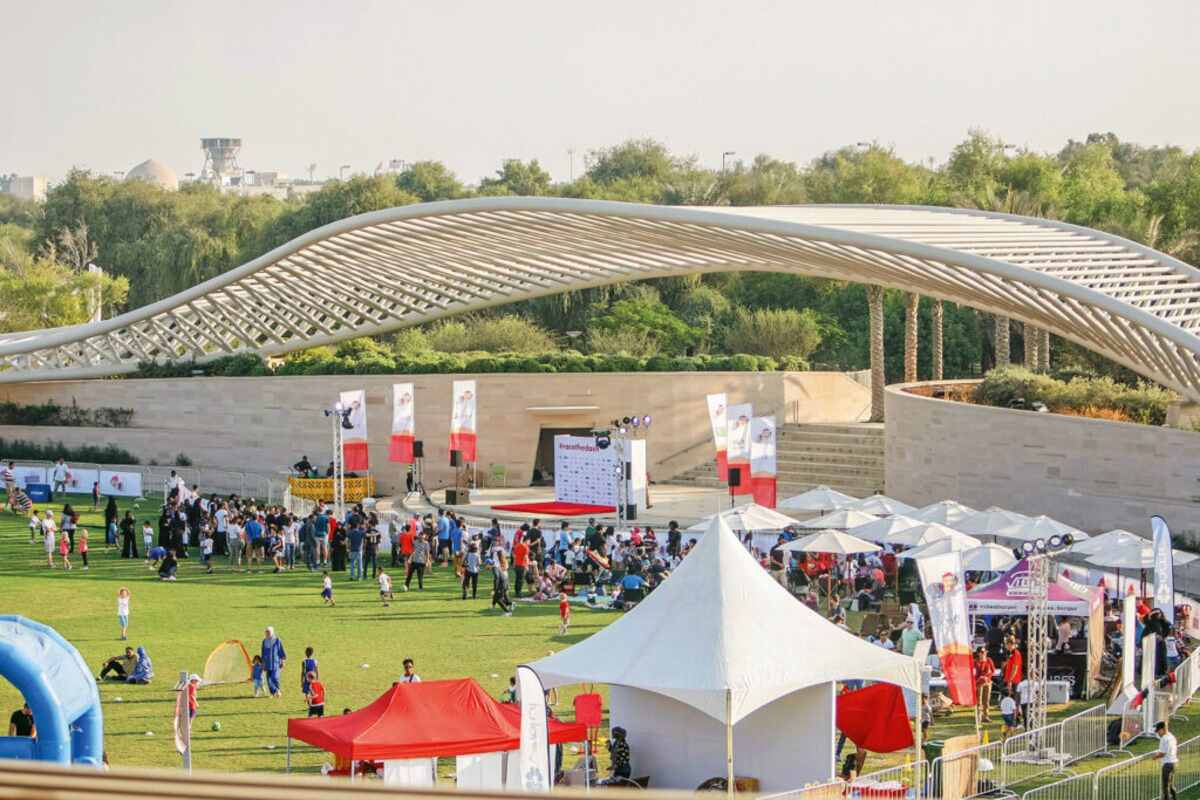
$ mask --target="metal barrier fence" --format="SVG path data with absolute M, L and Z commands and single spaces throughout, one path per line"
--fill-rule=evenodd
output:
M 779 793 L 759 796 L 758 800 L 843 800 L 846 787 L 846 783 L 839 778 L 828 782 L 814 783 L 800 788 Z
M 1101 704 L 1059 721 L 1061 732 L 1059 747 L 1062 767 L 1098 753 L 1107 752 L 1107 726 L 1108 722 L 1105 705 Z
M 1010 787 L 1039 777 L 1047 773 L 1061 770 L 1063 755 L 1061 750 L 1063 735 L 1062 722 L 1011 736 L 1002 743 L 1002 759 L 999 783 L 1001 787 Z
M 1160 795 L 1160 763 L 1152 757 L 1156 754 L 1150 752 L 1102 769 L 1093 774 L 1093 796 L 1107 800 L 1152 800 Z
M 1080 775 L 1072 776 L 1025 792 L 1022 796 L 1022 800 L 1094 800 L 1094 773 L 1087 773 Z
M 854 800 L 865 800 L 869 798 L 893 798 L 897 800 L 919 800 L 924 794 L 928 769 L 928 762 L 920 760 L 859 776 L 846 787 L 844 797 Z
M 999 793 L 1004 789 L 1003 774 L 1004 742 L 992 742 L 963 750 L 946 756 L 939 756 L 930 765 L 932 796 L 959 798 L 965 800 Z
M 1179 763 L 1175 777 L 1175 784 L 1177 791 L 1184 791 L 1200 784 L 1200 737 L 1194 737 L 1180 744 L 1178 749 L 1179 757 Z
M 90 462 L 72 462 L 68 465 L 74 475 L 95 472 L 135 473 L 141 476 L 141 491 L 144 496 L 163 494 L 173 470 L 189 487 L 197 485 L 203 494 L 215 493 L 224 495 L 234 493 L 244 497 L 252 497 L 270 504 L 278 502 L 287 483 L 286 477 L 269 474 L 190 466 L 105 464 Z M 15 461 L 19 472 L 21 467 L 37 467 L 52 471 L 55 462 L 23 459 Z M 91 484 L 85 486 L 77 482 L 70 487 L 68 494 L 90 495 Z M 104 495 L 103 484 L 101 490 Z

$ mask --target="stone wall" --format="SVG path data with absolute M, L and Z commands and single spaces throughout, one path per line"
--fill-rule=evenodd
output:
M 181 452 L 199 466 L 263 473 L 278 472 L 306 453 L 315 464 L 325 464 L 330 458 L 330 426 L 321 409 L 331 406 L 339 390 L 366 389 L 371 462 L 382 491 L 391 492 L 403 484 L 403 471 L 387 461 L 392 383 L 412 381 L 416 384 L 417 438 L 425 442 L 426 487 L 431 489 L 454 482 L 447 458 L 451 384 L 455 379 L 472 378 L 478 381 L 479 422 L 478 469 L 481 479 L 497 464 L 507 467 L 509 485 L 529 484 L 541 428 L 592 428 L 616 417 L 646 413 L 654 418 L 649 439 L 650 472 L 655 480 L 664 480 L 713 457 L 705 394 L 725 390 L 731 402 L 753 402 L 757 414 L 775 413 L 784 422 L 843 422 L 864 419 L 869 409 L 869 389 L 858 374 L 828 373 L 612 373 L 282 377 L 67 381 L 0 386 L 0 398 L 24 404 L 49 400 L 86 407 L 134 407 L 133 428 L 115 429 L 0 426 L 0 437 L 63 442 L 68 445 L 116 443 L 143 460 L 171 464 Z
M 887 494 L 918 506 L 950 497 L 978 509 L 994 505 L 1025 514 L 1045 514 L 1093 534 L 1120 527 L 1148 538 L 1151 514 L 1163 515 L 1176 535 L 1200 542 L 1200 434 L 1168 428 L 997 408 L 927 398 L 905 392 L 902 384 L 886 388 L 885 463 Z

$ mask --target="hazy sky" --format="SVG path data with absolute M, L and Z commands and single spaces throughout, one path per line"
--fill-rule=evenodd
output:
M 0 0 L 6 77 L 0 97 L 0 171 L 61 177 L 73 164 L 108 173 L 155 156 L 181 175 L 202 167 L 201 136 L 242 137 L 242 167 L 301 175 L 315 161 L 318 176 L 334 175 L 342 163 L 364 172 L 391 158 L 444 160 L 468 183 L 492 172 L 504 158 L 538 159 L 558 180 L 568 177 L 568 148 L 574 148 L 577 175 L 587 150 L 647 135 L 715 167 L 726 149 L 748 160 L 761 151 L 802 163 L 831 148 L 868 139 L 892 145 L 907 159 L 941 158 L 972 127 L 982 127 L 1018 145 L 1054 151 L 1069 138 L 1107 130 L 1134 141 L 1200 147 L 1200 1 L 906 0 L 895 2 L 727 2 L 647 0 L 456 2 L 452 0 L 233 2 Z

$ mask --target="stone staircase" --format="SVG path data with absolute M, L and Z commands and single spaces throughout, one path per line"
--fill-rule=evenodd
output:
M 777 452 L 779 497 L 785 497 L 819 485 L 824 485 L 857 497 L 869 495 L 884 489 L 884 429 L 881 423 L 808 423 L 784 425 L 780 428 Z M 722 485 L 717 476 L 715 465 L 710 462 L 690 469 L 670 479 L 668 483 L 717 487 Z

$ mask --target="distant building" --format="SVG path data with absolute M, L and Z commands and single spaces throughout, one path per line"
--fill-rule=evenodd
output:
M 41 176 L 14 176 L 8 182 L 4 192 L 24 200 L 31 200 L 37 202 L 43 202 L 46 198 L 48 187 L 48 178 Z
M 176 174 L 163 163 L 154 159 L 148 159 L 131 168 L 125 175 L 125 181 L 138 180 L 147 181 L 168 190 L 176 190 L 178 186 L 178 180 Z

